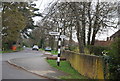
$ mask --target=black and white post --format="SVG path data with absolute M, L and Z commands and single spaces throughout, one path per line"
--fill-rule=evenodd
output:
M 62 33 L 62 29 L 61 27 L 59 31 L 60 33 L 58 40 L 58 53 L 57 62 L 57 66 L 60 66 L 60 61 L 61 49 L 61 43 L 62 39 L 61 38 Z

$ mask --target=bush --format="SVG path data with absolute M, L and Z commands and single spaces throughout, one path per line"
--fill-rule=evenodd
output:
M 77 47 L 76 46 L 73 46 L 69 47 L 70 52 L 71 51 L 74 51 Z
M 30 46 L 26 43 L 24 42 L 23 42 L 22 45 L 28 47 Z
M 119 38 L 115 39 L 115 41 L 111 44 L 111 48 L 110 53 L 109 55 L 113 57 L 120 57 L 120 38 Z
M 12 45 L 11 43 L 2 43 L 2 49 L 3 51 L 10 50 Z
M 111 47 L 111 51 L 110 49 L 109 53 L 110 51 L 109 56 L 110 56 L 109 63 L 109 71 L 110 75 L 109 78 L 112 79 L 116 79 L 120 78 L 120 38 L 118 38 L 112 43 Z
M 87 46 L 88 49 L 91 55 L 93 53 L 95 55 L 103 55 L 102 52 L 106 50 L 109 50 L 109 47 L 98 46 L 94 46 L 91 45 Z

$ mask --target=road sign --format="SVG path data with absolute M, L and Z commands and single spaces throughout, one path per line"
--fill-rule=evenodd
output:
M 50 35 L 60 35 L 60 33 L 58 32 L 49 32 Z
M 66 38 L 66 36 L 64 35 L 60 35 L 60 38 Z

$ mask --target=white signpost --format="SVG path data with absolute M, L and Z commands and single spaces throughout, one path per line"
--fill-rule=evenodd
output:
M 62 39 L 67 37 L 65 35 L 61 35 L 60 38 L 62 38 Z
M 50 35 L 60 35 L 60 33 L 58 32 L 49 32 Z
M 51 35 L 59 36 L 56 38 L 58 38 L 57 42 L 58 40 L 58 53 L 57 62 L 57 66 L 60 66 L 60 61 L 61 49 L 61 41 L 65 38 L 67 37 L 65 35 L 61 35 L 62 31 L 62 27 L 61 26 L 59 32 L 49 32 L 50 36 Z

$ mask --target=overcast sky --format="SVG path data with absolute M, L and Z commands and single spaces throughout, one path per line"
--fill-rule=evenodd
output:
M 37 0 L 33 2 L 36 4 L 36 8 L 39 8 L 39 11 L 41 14 L 48 5 L 50 3 L 56 0 Z M 36 21 L 40 20 L 42 18 L 40 17 L 35 17 L 33 18 L 36 24 Z
M 109 37 L 117 31 L 118 31 L 118 29 L 108 28 L 106 32 L 104 33 L 98 33 L 96 37 L 96 39 L 102 40 L 106 40 L 107 37 Z M 49 3 L 56 1 L 57 0 L 38 0 L 33 2 L 36 3 L 36 8 L 39 8 L 40 9 L 39 12 L 42 13 L 46 7 L 47 7 Z M 34 20 L 35 22 L 41 19 L 41 17 L 35 17 Z M 77 40 L 76 35 L 74 33 L 74 38 L 73 38 L 76 42 Z

